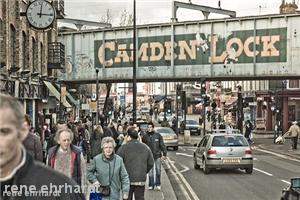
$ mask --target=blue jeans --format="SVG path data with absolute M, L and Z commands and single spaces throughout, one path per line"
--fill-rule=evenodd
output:
M 161 176 L 161 158 L 157 158 L 154 162 L 154 165 L 152 169 L 150 170 L 148 176 L 149 174 L 149 187 L 160 186 L 161 184 L 160 178 Z

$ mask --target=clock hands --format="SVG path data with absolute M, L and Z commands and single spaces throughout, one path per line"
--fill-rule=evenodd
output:
M 40 9 L 40 13 L 38 13 L 41 19 L 42 13 L 42 9 L 43 3 L 42 1 Z
M 36 13 L 41 16 L 43 15 L 48 16 L 53 16 L 53 14 L 51 13 Z

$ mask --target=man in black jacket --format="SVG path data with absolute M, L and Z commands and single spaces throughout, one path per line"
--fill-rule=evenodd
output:
M 148 130 L 147 134 L 143 136 L 142 140 L 151 150 L 153 155 L 154 161 L 154 167 L 150 170 L 149 175 L 149 190 L 153 190 L 156 186 L 157 191 L 161 189 L 161 180 L 160 182 L 161 174 L 161 158 L 164 160 L 167 154 L 167 150 L 162 137 L 161 135 L 153 130 L 154 129 L 154 125 L 151 121 L 149 124 L 148 122 Z M 154 176 L 154 169 L 155 171 L 155 179 Z
M 146 177 L 147 173 L 152 169 L 154 162 L 153 156 L 151 151 L 148 146 L 138 141 L 138 133 L 135 129 L 135 127 L 130 127 L 127 132 L 128 136 L 127 137 L 127 143 L 121 146 L 118 151 L 117 154 L 122 157 L 127 171 L 129 175 L 130 183 L 130 189 L 128 199 L 132 200 L 134 193 L 134 200 L 144 200 L 144 193 L 145 189 Z
M 77 199 L 85 199 L 76 183 L 67 177 L 46 167 L 41 163 L 34 161 L 31 155 L 26 152 L 22 142 L 26 137 L 28 133 L 28 126 L 25 125 L 23 109 L 22 105 L 14 98 L 8 95 L 0 94 L 0 175 L 0 186 L 1 191 L 0 195 L 0 199 L 21 199 L 19 200 L 28 199 L 66 199 L 70 200 Z

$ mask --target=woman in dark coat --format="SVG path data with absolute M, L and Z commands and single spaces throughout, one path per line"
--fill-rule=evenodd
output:
M 91 147 L 91 158 L 92 158 L 101 153 L 101 143 L 103 136 L 103 129 L 101 125 L 97 125 L 91 135 L 90 141 Z

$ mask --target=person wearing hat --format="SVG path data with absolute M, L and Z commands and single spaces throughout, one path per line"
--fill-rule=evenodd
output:
M 152 168 L 154 164 L 153 154 L 148 146 L 138 141 L 138 133 L 135 128 L 132 126 L 128 128 L 127 135 L 127 143 L 121 146 L 118 151 L 117 154 L 122 157 L 127 171 L 129 175 L 130 183 L 130 187 L 128 199 L 130 200 L 133 199 L 133 194 L 135 200 L 144 200 L 144 196 L 146 181 L 147 174 Z
M 291 139 L 291 145 L 292 143 L 291 151 L 297 149 L 298 138 L 300 135 L 300 129 L 298 125 L 298 122 L 296 121 L 295 120 L 292 124 L 292 125 L 289 129 L 284 135 L 284 137 L 290 137 Z

